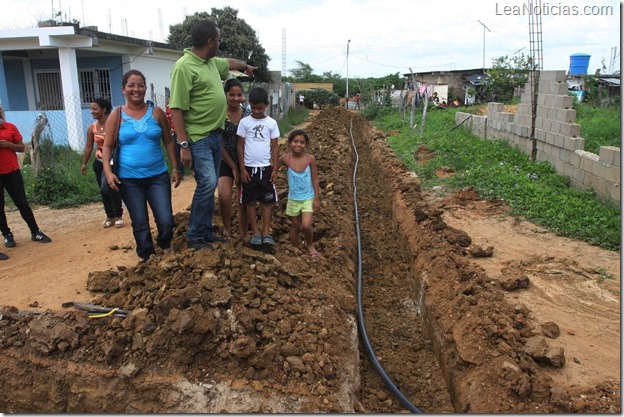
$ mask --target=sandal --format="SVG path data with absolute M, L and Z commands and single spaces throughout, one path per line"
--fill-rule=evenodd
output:
M 122 218 L 116 219 L 114 223 L 116 228 L 119 228 L 123 226 L 124 224 L 124 222 Z
M 314 250 L 309 252 L 309 256 L 314 257 L 319 257 L 320 255 L 320 253 Z
M 272 236 L 270 235 L 263 235 L 262 238 L 262 244 L 271 245 L 273 245 L 272 246 L 276 244 Z
M 104 229 L 112 227 L 113 223 L 114 222 L 110 219 L 106 219 L 103 223 L 103 227 L 106 228 Z
M 255 235 L 251 237 L 250 242 L 251 245 L 258 246 L 262 245 L 263 240 L 261 235 Z

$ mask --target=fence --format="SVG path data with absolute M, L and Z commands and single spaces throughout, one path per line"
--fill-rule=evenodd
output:
M 79 94 L 74 97 L 63 96 L 58 98 L 60 103 L 64 103 L 65 109 L 61 110 L 15 111 L 6 111 L 6 117 L 8 121 L 16 125 L 23 137 L 25 143 L 32 142 L 35 134 L 41 143 L 50 143 L 56 147 L 65 147 L 69 150 L 79 154 L 83 153 L 86 142 L 86 131 L 94 121 L 90 112 L 90 103 L 83 103 Z M 269 105 L 266 113 L 277 120 L 288 114 L 288 108 L 295 106 L 295 96 L 292 87 L 286 83 L 245 83 L 245 94 L 254 86 L 265 88 L 269 94 Z M 145 98 L 150 100 L 157 106 L 164 108 L 168 102 L 168 97 L 164 94 L 157 94 L 153 91 L 148 91 Z M 125 102 L 124 97 L 120 91 L 112 97 L 113 108 Z M 55 161 L 60 164 L 64 161 Z
M 573 97 L 567 94 L 567 85 L 564 71 L 543 71 L 539 76 L 535 137 L 537 144 L 536 160 L 549 162 L 558 172 L 568 177 L 572 186 L 578 189 L 593 189 L 602 199 L 618 206 L 621 200 L 620 184 L 621 172 L 620 148 L 609 146 L 602 146 L 598 155 L 584 150 L 585 140 L 581 136 L 580 126 L 576 122 L 576 112 L 572 107 Z M 492 138 L 503 139 L 524 153 L 531 154 L 532 144 L 530 135 L 531 119 L 531 99 L 528 93 L 523 93 L 515 114 L 504 112 L 504 106 L 500 103 L 488 103 L 488 116 L 478 116 L 460 112 L 456 113 L 456 123 L 463 123 L 472 133 L 484 139 Z M 528 87 L 524 91 L 530 91 Z

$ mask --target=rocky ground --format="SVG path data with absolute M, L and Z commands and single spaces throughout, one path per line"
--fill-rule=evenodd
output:
M 188 224 L 188 210 L 176 213 L 175 254 L 157 256 L 144 264 L 115 262 L 110 253 L 133 257 L 131 244 L 107 245 L 108 268 L 89 269 L 79 288 L 55 287 L 68 299 L 121 309 L 116 314 L 94 319 L 75 307 L 49 306 L 42 297 L 3 296 L 0 324 L 1 412 L 404 412 L 406 408 L 378 374 L 358 333 L 358 275 L 361 275 L 362 309 L 371 347 L 390 380 L 414 407 L 429 413 L 462 412 L 490 413 L 549 412 L 620 413 L 619 347 L 619 254 L 603 252 L 587 245 L 553 236 L 527 223 L 509 222 L 505 205 L 495 201 L 481 201 L 471 189 L 449 196 L 421 191 L 417 177 L 406 171 L 385 144 L 384 137 L 356 114 L 337 108 L 323 111 L 306 127 L 313 141 L 312 151 L 318 158 L 323 205 L 315 217 L 315 239 L 321 256 L 314 259 L 289 243 L 289 221 L 284 212 L 287 193 L 284 174 L 279 181 L 280 202 L 275 211 L 273 232 L 278 244 L 274 254 L 242 247 L 237 236 L 209 251 L 186 250 L 184 234 Z M 74 238 L 63 250 L 72 253 L 73 269 L 89 251 Z M 34 279 L 24 268 L 0 279 L 0 290 L 10 287 L 11 278 Z M 353 176 L 356 159 L 358 163 L 356 186 L 361 252 L 356 233 Z M 52 254 L 38 262 L 55 262 Z M 352 136 L 357 146 L 357 158 L 352 148 Z

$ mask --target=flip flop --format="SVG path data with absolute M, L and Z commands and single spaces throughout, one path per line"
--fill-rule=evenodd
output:
M 316 251 L 311 251 L 309 254 L 309 256 L 314 257 L 319 257 L 320 255 L 320 253 Z

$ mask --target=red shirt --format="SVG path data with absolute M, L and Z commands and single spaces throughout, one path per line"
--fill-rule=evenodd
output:
M 4 147 L 0 147 L 0 174 L 7 174 L 19 169 L 19 164 L 17 154 L 14 150 Z M 0 127 L 0 140 L 3 140 L 14 143 L 18 143 L 22 141 L 22 135 L 14 124 L 5 121 Z

